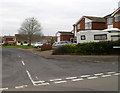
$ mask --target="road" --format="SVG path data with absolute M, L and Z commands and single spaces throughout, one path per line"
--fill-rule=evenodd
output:
M 45 59 L 41 57 L 34 53 L 28 52 L 15 48 L 3 48 L 2 51 L 2 88 L 0 88 L 0 90 L 13 91 L 15 90 L 20 91 L 65 91 L 118 91 L 118 77 L 120 73 L 119 74 L 118 67 L 118 63 L 106 62 L 97 63 L 93 62 L 77 62 L 70 61 L 72 62 L 67 61 L 55 60 Z

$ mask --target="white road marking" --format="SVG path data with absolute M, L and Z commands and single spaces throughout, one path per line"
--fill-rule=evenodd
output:
M 66 81 L 58 81 L 53 83 L 57 84 L 62 83 L 68 82 Z
M 109 74 L 113 74 L 117 72 L 115 72 L 106 72 Z
M 41 84 L 35 84 L 35 86 L 40 86 L 45 85 L 49 85 L 51 83 L 43 83 Z
M 103 75 L 103 73 L 99 73 L 97 74 L 93 74 L 96 76 Z
M 89 77 L 86 79 L 95 79 L 99 77 L 94 76 L 96 77 Z
M 0 91 L 7 90 L 9 89 L 7 88 L 0 88 Z
M 28 70 L 26 70 L 26 74 L 27 73 L 29 78 L 31 81 L 33 85 L 35 85 L 33 80 Z
M 17 86 L 14 88 L 18 89 L 27 87 L 27 85 L 23 85 L 21 86 Z
M 19 57 L 20 59 L 20 56 Z
M 88 77 L 92 75 L 81 75 L 83 76 L 79 76 L 82 77 Z
M 58 79 L 53 79 L 49 81 L 58 81 L 63 79 L 60 78 Z
M 78 78 L 80 79 L 74 79 L 71 81 L 76 81 L 85 80 L 82 78 Z
M 34 83 L 44 83 L 46 81 L 34 81 Z
M 110 75 L 103 75 L 100 77 L 108 77 L 112 75 Z
M 24 61 L 22 61 L 22 64 L 25 65 Z
M 69 79 L 68 80 L 70 79 L 74 79 L 78 77 L 68 77 L 65 79 Z
M 113 75 L 120 75 L 120 73 L 116 73 Z

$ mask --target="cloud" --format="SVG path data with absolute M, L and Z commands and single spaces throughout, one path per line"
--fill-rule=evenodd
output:
M 43 27 L 43 33 L 46 35 L 55 35 L 55 33 L 59 30 L 72 30 L 72 26 L 78 19 L 84 15 L 103 16 L 112 12 L 117 8 L 118 0 L 99 0 L 101 1 L 95 0 L 1 0 L 0 3 L 0 12 L 1 10 L 0 16 L 2 21 L 0 24 L 2 24 L 2 28 L 0 25 L 0 29 L 4 30 L 2 31 L 3 35 L 7 33 L 12 35 L 17 32 L 21 24 L 24 20 L 25 19 L 29 17 L 36 17 Z

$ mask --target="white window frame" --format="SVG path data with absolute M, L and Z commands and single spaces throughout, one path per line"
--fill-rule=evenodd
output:
M 115 17 L 115 22 L 120 22 L 120 14 L 116 14 L 114 17 Z
M 77 29 L 80 29 L 80 24 L 78 24 L 77 27 Z
M 107 19 L 107 23 L 108 25 L 112 25 L 113 23 L 113 21 L 112 17 L 108 17 Z
M 86 22 L 85 25 L 85 29 L 91 29 L 91 22 Z

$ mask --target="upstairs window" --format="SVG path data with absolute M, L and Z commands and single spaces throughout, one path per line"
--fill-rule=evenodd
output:
M 120 22 L 120 14 L 116 14 L 114 17 L 115 17 L 115 22 Z
M 110 25 L 114 24 L 113 23 L 113 21 L 112 17 L 109 17 L 107 20 L 107 24 Z
M 77 27 L 77 29 L 80 29 L 80 24 L 78 24 Z
M 87 22 L 86 24 L 85 22 L 85 29 L 91 29 L 91 22 Z

